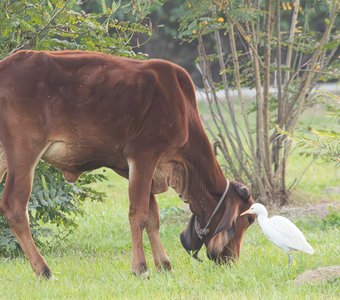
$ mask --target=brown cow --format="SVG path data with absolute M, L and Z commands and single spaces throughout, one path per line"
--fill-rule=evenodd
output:
M 187 229 L 181 235 L 181 241 L 186 250 L 196 253 L 204 243 L 207 247 L 208 256 L 217 261 L 224 261 L 239 256 L 242 237 L 252 218 L 238 217 L 240 212 L 247 210 L 253 202 L 248 189 L 239 183 L 226 181 L 221 171 L 200 121 L 193 84 L 188 74 L 180 66 L 161 60 L 138 61 L 130 59 L 114 57 L 98 53 L 75 51 L 47 52 L 42 51 L 18 51 L 0 62 L 0 181 L 7 174 L 5 187 L 0 204 L 0 210 L 8 221 L 12 230 L 29 260 L 35 273 L 48 278 L 52 276 L 49 267 L 35 245 L 30 232 L 27 210 L 35 167 L 40 158 L 62 170 L 67 180 L 74 181 L 85 171 L 107 166 L 129 180 L 129 217 L 132 240 L 132 270 L 136 275 L 145 272 L 146 265 L 142 241 L 142 233 L 145 227 L 151 244 L 154 261 L 157 268 L 171 269 L 170 263 L 161 243 L 159 232 L 159 210 L 154 195 L 166 191 L 170 185 L 188 203 L 193 214 Z

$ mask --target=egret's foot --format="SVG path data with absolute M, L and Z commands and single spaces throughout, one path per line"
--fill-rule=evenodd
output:
M 288 258 L 289 266 L 292 266 L 293 262 L 293 257 L 290 253 L 286 254 L 288 255 Z

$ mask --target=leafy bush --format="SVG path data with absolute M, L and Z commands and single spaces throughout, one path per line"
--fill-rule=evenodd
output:
M 325 163 L 333 165 L 338 169 L 340 166 L 340 97 L 329 93 L 320 93 L 320 97 L 324 97 L 329 101 L 321 100 L 326 103 L 327 108 L 328 116 L 333 119 L 337 121 L 336 127 L 328 128 L 324 125 L 322 129 L 309 128 L 301 132 L 296 134 L 293 138 L 297 141 L 297 145 L 300 150 L 300 155 L 309 156 L 313 156 L 314 159 L 321 159 Z
M 333 227 L 340 228 L 340 212 L 335 210 L 331 210 L 328 215 L 324 218 L 322 220 L 321 228 L 324 229 L 331 227 Z
M 3 57 L 14 50 L 21 49 L 52 50 L 59 50 L 66 49 L 99 51 L 122 56 L 145 57 L 142 53 L 135 54 L 132 49 L 131 42 L 132 38 L 135 33 L 139 33 L 150 35 L 151 31 L 149 26 L 142 25 L 140 21 L 135 15 L 134 22 L 122 21 L 118 20 L 118 11 L 119 6 L 112 5 L 112 8 L 105 7 L 101 13 L 88 13 L 84 12 L 81 2 L 77 0 L 51 0 L 45 1 L 37 0 L 23 1 L 25 0 L 11 1 L 8 0 L 4 1 L 0 1 L 0 57 Z
M 76 229 L 77 225 L 75 218 L 84 214 L 83 204 L 86 199 L 90 199 L 93 201 L 104 201 L 105 193 L 96 191 L 91 187 L 90 183 L 100 182 L 106 180 L 106 177 L 102 174 L 84 173 L 75 184 L 70 184 L 65 181 L 61 172 L 44 162 L 40 162 L 36 170 L 31 198 L 29 204 L 29 213 L 32 235 L 36 243 L 41 247 L 51 247 L 58 243 L 69 235 Z M 20 246 L 11 232 L 6 220 L 1 215 L 0 220 L 0 254 L 5 255 L 21 253 Z M 59 229 L 54 237 L 52 230 L 53 225 Z M 0 184 L 0 191 L 1 193 L 5 184 Z

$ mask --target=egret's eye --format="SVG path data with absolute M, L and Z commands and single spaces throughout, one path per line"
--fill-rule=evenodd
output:
M 254 217 L 249 215 L 248 218 L 249 225 L 253 224 L 255 220 L 255 218 Z

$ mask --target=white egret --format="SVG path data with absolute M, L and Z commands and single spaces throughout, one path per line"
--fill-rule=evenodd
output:
M 247 214 L 253 214 L 257 215 L 259 224 L 263 232 L 267 238 L 277 246 L 285 251 L 288 255 L 289 265 L 292 265 L 293 259 L 291 253 L 292 250 L 302 251 L 310 254 L 314 254 L 314 250 L 311 246 L 306 240 L 304 236 L 300 230 L 296 226 L 296 225 L 286 218 L 281 216 L 274 216 L 268 219 L 268 214 L 267 209 L 263 205 L 259 203 L 255 203 L 246 211 L 241 214 L 241 216 Z

